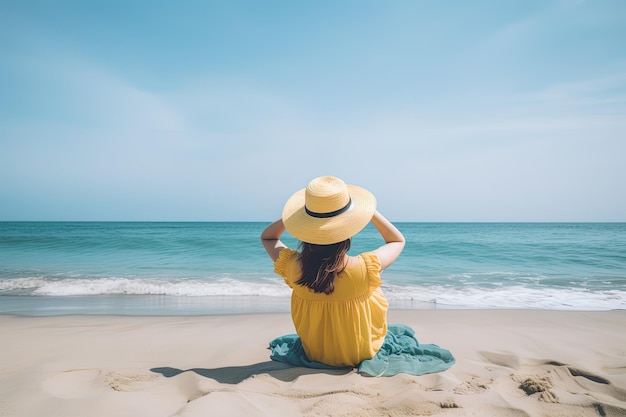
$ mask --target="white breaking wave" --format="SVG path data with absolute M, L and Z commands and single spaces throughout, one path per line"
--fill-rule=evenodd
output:
M 126 278 L 122 277 L 98 278 L 53 278 L 31 277 L 0 280 L 0 295 L 45 296 L 146 295 L 181 296 L 188 297 L 211 296 L 256 296 L 289 298 L 291 289 L 279 278 L 266 278 L 247 281 L 230 278 L 222 278 L 214 280 Z M 544 287 L 504 286 L 493 288 L 485 288 L 470 285 L 461 287 L 424 285 L 420 286 L 384 284 L 383 291 L 392 305 L 406 305 L 412 302 L 449 308 L 523 308 L 569 310 L 601 310 L 626 309 L 626 291 L 620 290 L 591 291 L 586 289 Z
M 396 300 L 413 301 L 439 305 L 448 307 L 484 308 L 488 309 L 499 308 L 522 308 L 568 310 L 603 310 L 626 309 L 626 291 L 616 290 L 592 291 L 584 289 L 562 288 L 537 288 L 521 286 L 512 286 L 493 288 L 485 288 L 468 286 L 464 287 L 422 286 L 395 286 L 391 285 L 383 287 L 388 300 Z
M 0 280 L 0 291 L 7 293 L 26 295 L 51 296 L 118 295 L 158 295 L 181 296 L 268 296 L 289 297 L 290 289 L 279 279 L 272 280 L 268 279 L 261 283 L 236 280 L 228 278 L 224 278 L 213 281 L 191 280 L 143 279 L 134 278 L 64 279 L 19 278 L 17 279 Z

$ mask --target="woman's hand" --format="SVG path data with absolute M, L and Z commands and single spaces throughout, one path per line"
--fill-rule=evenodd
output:
M 283 224 L 282 219 L 278 219 L 271 224 L 262 232 L 261 237 L 262 242 L 264 247 L 268 254 L 274 262 L 278 257 L 280 251 L 287 247 L 280 241 L 280 237 L 285 229 Z

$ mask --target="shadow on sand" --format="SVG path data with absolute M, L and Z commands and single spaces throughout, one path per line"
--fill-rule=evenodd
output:
M 316 374 L 343 375 L 353 372 L 352 368 L 344 368 L 335 370 L 317 369 L 298 367 L 294 367 L 280 362 L 272 361 L 267 361 L 250 365 L 225 367 L 209 369 L 210 368 L 193 368 L 185 370 L 169 367 L 159 367 L 150 369 L 152 372 L 161 374 L 166 377 L 170 378 L 185 372 L 193 372 L 204 377 L 213 379 L 221 383 L 232 384 L 237 384 L 254 375 L 267 374 L 275 378 L 285 382 L 291 382 L 303 375 Z

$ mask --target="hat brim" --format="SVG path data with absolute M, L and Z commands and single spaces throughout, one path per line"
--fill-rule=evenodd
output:
M 316 218 L 307 214 L 305 208 L 305 189 L 299 190 L 290 197 L 283 208 L 282 217 L 283 223 L 287 232 L 297 239 L 309 243 L 323 245 L 341 242 L 352 237 L 362 230 L 371 220 L 376 208 L 376 200 L 373 194 L 364 188 L 353 185 L 347 185 L 352 202 L 348 210 L 337 216 L 326 218 Z

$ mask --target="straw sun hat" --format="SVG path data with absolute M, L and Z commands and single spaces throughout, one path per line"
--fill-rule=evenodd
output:
M 298 191 L 290 197 L 283 208 L 282 219 L 286 230 L 294 237 L 304 242 L 322 245 L 337 243 L 352 237 L 364 228 L 370 221 L 376 209 L 376 200 L 373 194 L 366 189 L 353 185 L 347 185 L 341 179 L 331 176 L 324 176 L 313 179 L 306 188 Z

